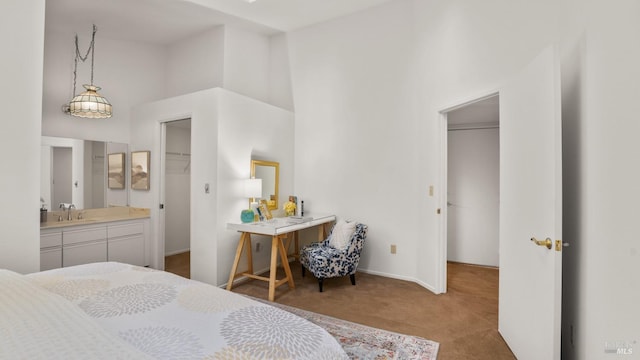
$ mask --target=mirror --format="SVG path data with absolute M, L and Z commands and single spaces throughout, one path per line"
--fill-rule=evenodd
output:
M 262 179 L 262 197 L 254 201 L 262 200 L 266 200 L 268 209 L 273 210 L 278 209 L 279 170 L 279 163 L 275 162 L 259 160 L 251 160 L 251 178 Z M 255 200 L 251 199 L 250 202 Z
M 41 200 L 49 210 L 58 210 L 59 203 L 73 203 L 77 209 L 102 208 L 112 206 L 128 206 L 128 190 L 124 189 L 108 189 L 106 165 L 106 158 L 108 153 L 128 152 L 128 144 L 57 137 L 41 136 Z

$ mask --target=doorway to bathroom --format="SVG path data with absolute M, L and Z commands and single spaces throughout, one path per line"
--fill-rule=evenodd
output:
M 173 272 L 185 277 L 190 278 L 190 225 L 191 215 L 190 211 L 191 175 L 191 118 L 164 123 L 164 139 L 163 156 L 164 198 L 163 202 L 164 210 L 164 236 L 165 270 Z

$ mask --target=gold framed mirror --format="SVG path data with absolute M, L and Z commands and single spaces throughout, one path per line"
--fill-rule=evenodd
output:
M 262 179 L 262 196 L 259 200 L 266 200 L 268 209 L 273 210 L 278 209 L 279 172 L 279 163 L 277 162 L 258 160 L 251 160 L 251 178 Z M 250 203 L 258 200 L 253 199 L 250 199 Z

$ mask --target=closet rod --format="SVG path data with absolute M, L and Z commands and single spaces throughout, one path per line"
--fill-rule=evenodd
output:
M 191 154 L 189 153 L 172 152 L 166 152 L 166 155 L 170 155 L 185 156 L 191 156 Z

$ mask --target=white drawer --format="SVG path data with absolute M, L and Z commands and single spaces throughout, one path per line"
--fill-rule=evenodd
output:
M 98 262 L 107 262 L 107 242 L 106 241 L 99 241 L 67 246 L 63 247 L 62 262 L 64 267 L 89 263 Z
M 62 233 L 63 232 L 59 231 L 58 232 L 48 233 L 41 233 L 40 238 L 40 248 L 48 248 L 52 247 L 61 246 L 62 244 Z
M 108 238 L 113 238 L 117 237 L 135 235 L 142 234 L 144 230 L 143 222 L 135 222 L 137 223 L 132 223 L 117 225 L 108 225 L 107 234 L 108 232 Z
M 106 240 L 107 234 L 106 226 L 102 226 L 98 227 L 86 228 L 74 230 L 65 230 L 63 238 L 63 244 L 67 245 L 97 240 Z

